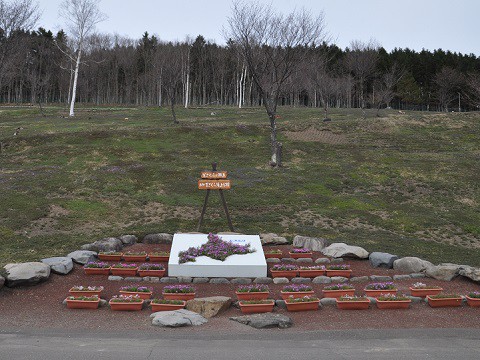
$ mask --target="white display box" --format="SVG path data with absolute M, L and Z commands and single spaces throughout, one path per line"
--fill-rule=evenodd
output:
M 207 242 L 208 238 L 208 234 L 175 234 L 173 239 L 168 266 L 168 276 L 175 276 L 200 277 L 224 277 L 228 278 L 243 277 L 266 277 L 267 273 L 267 266 L 259 235 L 219 235 L 223 240 L 244 245 L 250 243 L 250 248 L 256 250 L 255 252 L 241 255 L 231 255 L 224 261 L 217 260 L 206 256 L 197 257 L 195 262 L 190 262 L 179 264 L 179 252 L 184 251 L 191 247 L 198 247 Z

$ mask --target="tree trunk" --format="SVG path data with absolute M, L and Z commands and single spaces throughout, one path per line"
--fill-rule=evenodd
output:
M 73 84 L 71 101 L 70 106 L 70 111 L 69 116 L 72 117 L 74 116 L 74 110 L 76 95 L 77 86 L 79 69 L 81 58 L 82 51 L 81 49 L 81 45 L 80 45 L 77 57 L 75 69 L 74 80 Z
M 175 96 L 171 96 L 171 110 L 174 124 L 178 124 L 180 122 L 177 119 L 175 111 Z

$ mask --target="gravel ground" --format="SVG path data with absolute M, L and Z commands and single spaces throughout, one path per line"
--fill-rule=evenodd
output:
M 210 319 L 208 323 L 202 326 L 167 330 L 151 326 L 149 315 L 152 313 L 149 308 L 136 312 L 121 312 L 111 311 L 108 306 L 94 311 L 82 310 L 69 310 L 62 303 L 72 285 L 101 285 L 105 287 L 101 297 L 107 300 L 118 293 L 120 287 L 130 283 L 126 282 L 108 281 L 106 276 L 86 276 L 81 266 L 75 265 L 74 269 L 69 275 L 63 276 L 52 274 L 48 281 L 37 286 L 16 288 L 3 288 L 0 292 L 0 303 L 1 323 L 3 329 L 19 329 L 40 328 L 63 329 L 73 328 L 80 329 L 126 331 L 134 330 L 151 331 L 217 331 L 248 332 L 257 330 L 230 320 L 229 317 L 242 315 L 239 309 L 232 307 L 226 312 L 217 317 Z M 349 329 L 414 328 L 480 328 L 480 308 L 472 308 L 465 305 L 459 308 L 431 308 L 425 303 L 413 304 L 409 310 L 379 310 L 373 305 L 369 310 L 357 311 L 338 310 L 335 306 L 326 306 L 316 311 L 289 313 L 283 309 L 275 308 L 276 312 L 286 314 L 292 318 L 294 325 L 291 329 L 271 331 L 291 331 Z M 442 286 L 445 292 L 456 293 L 464 295 L 471 291 L 480 291 L 480 285 L 463 278 L 448 282 L 426 278 L 398 281 L 394 281 L 401 293 L 409 294 L 408 287 L 418 280 L 428 284 Z M 236 301 L 235 292 L 237 285 L 231 284 L 194 284 L 197 290 L 196 297 L 202 297 L 218 295 L 229 296 Z M 347 260 L 353 271 L 353 276 L 376 275 L 387 275 L 392 276 L 398 273 L 393 270 L 371 268 L 369 261 Z M 167 246 L 159 246 L 138 244 L 128 250 L 168 250 Z M 280 291 L 284 285 L 269 284 L 272 298 L 280 299 Z M 147 283 L 154 288 L 153 297 L 161 297 L 161 290 L 167 284 L 155 283 Z M 357 293 L 361 294 L 366 283 L 354 283 Z M 324 285 L 311 284 L 319 297 Z M 282 246 L 270 248 L 279 248 L 286 254 L 291 247 Z

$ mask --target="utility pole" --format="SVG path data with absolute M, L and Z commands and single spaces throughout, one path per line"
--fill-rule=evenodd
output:
M 461 96 L 459 91 L 458 94 L 458 112 L 461 112 Z

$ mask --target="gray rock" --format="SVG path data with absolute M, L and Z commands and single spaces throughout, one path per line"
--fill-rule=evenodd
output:
M 350 282 L 354 283 L 361 282 L 368 282 L 370 280 L 368 276 L 361 276 L 359 277 L 354 277 L 350 278 Z
M 286 304 L 284 300 L 275 300 L 275 306 L 276 306 L 280 308 L 286 309 Z
M 144 281 L 142 277 L 125 277 L 124 280 L 130 282 L 136 283 Z
M 197 298 L 187 301 L 186 309 L 197 313 L 208 319 L 215 316 L 220 313 L 226 311 L 230 306 L 233 300 L 229 297 L 221 296 L 212 296 L 214 297 Z
M 296 247 L 301 247 L 309 249 L 313 251 L 320 251 L 328 245 L 328 241 L 322 238 L 311 237 L 307 237 L 298 235 L 294 237 L 293 242 L 293 246 Z
M 425 274 L 421 273 L 411 273 L 410 276 L 412 279 L 424 278 L 426 277 Z
M 165 327 L 173 327 L 194 326 L 198 326 L 204 324 L 208 322 L 208 320 L 199 314 L 185 309 L 179 309 L 181 310 L 169 311 L 164 311 L 156 312 L 150 315 L 150 318 L 152 318 L 152 325 L 156 326 Z
M 337 276 L 333 277 L 331 277 L 332 284 L 333 283 L 343 283 L 348 282 L 349 279 L 345 277 Z
M 459 276 L 462 266 L 454 264 L 447 263 L 443 263 L 436 266 L 432 266 L 427 268 L 425 272 L 426 276 L 439 280 L 450 281 L 454 279 L 455 277 Z
M 73 268 L 73 262 L 71 258 L 67 257 L 54 257 L 50 258 L 46 258 L 41 260 L 41 262 L 46 264 L 50 266 L 52 272 L 58 274 L 65 275 L 69 273 Z
M 372 252 L 369 256 L 369 260 L 372 267 L 377 267 L 386 268 L 388 269 L 393 268 L 393 263 L 394 261 L 399 259 L 399 257 L 398 256 L 387 253 L 379 252 Z
M 279 263 L 280 261 L 280 259 L 276 258 L 270 258 L 266 259 L 266 262 L 269 263 Z
M 340 263 L 344 262 L 344 259 L 342 258 L 335 258 L 331 260 L 331 263 L 335 264 L 336 263 Z
M 79 264 L 84 265 L 89 262 L 94 261 L 97 259 L 97 253 L 93 251 L 85 250 L 78 250 L 68 254 L 67 257 L 71 258 L 74 262 Z
M 273 278 L 273 283 L 276 284 L 287 284 L 289 283 L 289 279 L 285 277 L 275 277 L 277 278 Z
M 296 278 L 292 278 L 291 282 L 295 284 L 299 284 L 310 283 L 313 281 L 309 278 L 299 277 L 294 277 Z
M 370 304 L 372 305 L 376 304 L 376 300 L 377 301 L 375 297 L 366 297 L 370 300 Z
M 320 304 L 323 306 L 335 306 L 336 304 L 336 299 L 334 298 L 323 298 L 320 300 Z
M 178 283 L 191 283 L 192 281 L 192 277 L 183 276 L 179 276 L 178 278 L 177 276 Z
M 268 277 L 256 277 L 253 282 L 256 284 L 268 284 L 273 283 L 273 279 Z
M 411 278 L 411 276 L 407 274 L 402 274 L 404 275 L 393 275 L 393 280 L 410 280 Z
M 236 321 L 241 323 L 258 329 L 269 328 L 276 328 L 274 327 L 283 328 L 290 328 L 293 324 L 291 318 L 282 314 L 266 313 L 258 314 L 247 315 L 235 317 L 230 317 L 230 320 Z
M 420 303 L 424 300 L 423 299 L 422 297 L 409 296 L 407 295 L 406 297 L 412 300 L 412 303 Z
M 159 283 L 160 282 L 160 278 L 158 277 L 150 277 L 149 280 L 149 282 L 155 283 Z
M 235 278 L 231 280 L 232 285 L 233 284 L 250 284 L 252 283 L 252 279 L 248 278 Z
M 110 275 L 109 277 L 108 275 L 108 280 L 111 281 L 122 281 L 123 279 L 124 278 L 120 276 L 116 276 Z
M 421 259 L 417 257 L 405 257 L 394 261 L 393 269 L 406 273 L 418 273 L 423 272 L 429 267 L 434 265 L 427 261 Z
M 360 247 L 356 246 L 351 246 L 344 243 L 333 243 L 327 247 L 322 250 L 322 254 L 335 258 L 346 257 L 351 258 L 355 258 L 364 259 L 368 258 L 369 254 L 366 250 Z
M 332 282 L 332 279 L 330 277 L 324 276 L 316 276 L 312 281 L 313 283 L 318 284 L 328 284 Z
M 11 263 L 4 266 L 6 272 L 5 285 L 8 287 L 13 287 L 27 285 L 34 285 L 41 282 L 46 281 L 50 275 L 51 270 L 49 265 L 45 264 L 41 262 L 30 262 L 26 263 Z
M 173 241 L 173 235 L 165 233 L 159 233 L 155 234 L 149 234 L 144 237 L 142 242 L 144 243 L 151 244 L 171 244 Z
M 315 260 L 315 263 L 318 264 L 327 264 L 331 262 L 330 259 L 326 258 L 319 258 Z
M 212 284 L 227 284 L 231 282 L 228 279 L 224 278 L 213 278 L 211 279 L 210 279 L 209 283 Z
M 195 277 L 197 278 L 193 278 L 192 282 L 196 284 L 208 283 L 209 282 L 209 278 L 203 277 Z
M 108 301 L 104 299 L 100 299 L 99 303 L 99 307 L 104 307 L 108 305 Z
M 136 243 L 137 243 L 138 239 L 135 235 L 123 235 L 119 237 L 119 239 L 123 244 L 123 245 L 127 246 L 132 245 Z
M 311 258 L 300 258 L 295 261 L 298 263 L 313 263 L 313 259 Z
M 272 233 L 264 233 L 266 234 L 261 233 L 260 236 L 262 246 L 263 245 L 278 245 L 287 244 L 289 243 L 287 239 L 276 234 Z
M 295 263 L 296 261 L 296 259 L 290 258 L 281 258 L 281 262 L 288 263 Z
M 477 268 L 469 266 L 463 266 L 459 271 L 459 275 L 466 277 L 476 282 L 479 282 L 480 280 L 480 268 Z
M 178 283 L 178 279 L 175 277 L 162 277 L 160 280 L 161 283 Z
M 388 276 L 371 275 L 370 278 L 372 281 L 379 282 L 390 282 L 392 281 L 392 277 Z
M 86 244 L 81 247 L 82 250 L 88 250 L 98 252 L 120 251 L 123 247 L 123 243 L 120 239 L 111 237 L 110 238 L 106 238 L 96 241 L 95 242 L 90 244 Z

